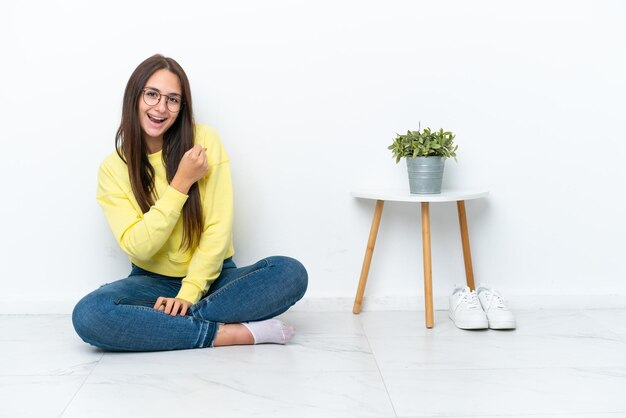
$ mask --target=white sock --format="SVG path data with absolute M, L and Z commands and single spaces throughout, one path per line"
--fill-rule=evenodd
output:
M 295 334 L 295 329 L 294 327 L 276 319 L 270 319 L 268 320 L 253 322 L 248 322 L 242 323 L 250 332 L 254 338 L 255 344 L 271 343 L 280 344 L 284 344 L 293 338 Z

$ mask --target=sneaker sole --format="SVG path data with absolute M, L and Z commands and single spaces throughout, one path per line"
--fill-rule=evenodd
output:
M 506 321 L 496 322 L 490 321 L 489 324 L 489 328 L 492 329 L 498 330 L 509 329 L 515 329 L 516 325 L 515 321 Z
M 488 321 L 466 322 L 455 320 L 454 316 L 450 314 L 449 313 L 449 317 L 453 322 L 457 328 L 468 330 L 485 329 L 489 327 Z

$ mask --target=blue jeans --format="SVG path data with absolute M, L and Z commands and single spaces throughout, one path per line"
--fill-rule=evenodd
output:
M 231 257 L 225 260 L 220 276 L 214 281 L 205 297 L 192 306 L 185 316 L 172 316 L 153 308 L 158 296 L 175 297 L 181 286 L 182 278 L 169 277 L 146 271 L 134 265 L 129 277 L 104 285 L 82 298 L 73 310 L 72 321 L 77 334 L 86 342 L 102 349 L 113 351 L 156 351 L 211 347 L 220 323 L 233 323 L 265 320 L 281 314 L 303 297 L 307 287 L 307 273 L 303 265 L 295 259 L 278 256 L 263 259 L 251 266 L 237 268 Z

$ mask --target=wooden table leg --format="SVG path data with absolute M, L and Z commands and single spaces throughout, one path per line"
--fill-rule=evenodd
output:
M 360 313 L 362 301 L 369 272 L 370 264 L 374 249 L 381 218 L 384 204 L 384 200 L 377 200 L 367 246 L 363 263 L 358 287 L 353 308 L 353 313 L 356 314 Z
M 471 290 L 475 290 L 475 286 L 472 266 L 470 245 L 469 238 L 465 205 L 465 201 L 457 201 L 457 205 L 459 220 L 462 244 L 463 251 L 467 285 L 469 286 Z
M 421 202 L 422 226 L 423 252 L 424 276 L 425 313 L 426 319 L 426 328 L 432 328 L 434 324 L 433 299 L 432 290 L 432 273 L 431 250 L 430 225 L 429 206 L 428 202 Z

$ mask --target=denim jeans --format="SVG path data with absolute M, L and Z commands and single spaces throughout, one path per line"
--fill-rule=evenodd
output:
M 76 332 L 85 342 L 109 351 L 156 351 L 211 347 L 220 323 L 233 323 L 265 320 L 281 314 L 303 297 L 307 287 L 307 273 L 303 265 L 295 259 L 279 256 L 265 258 L 248 267 L 237 268 L 231 257 L 225 260 L 220 276 L 213 282 L 207 294 L 189 309 L 185 316 L 172 316 L 153 308 L 158 296 L 175 297 L 181 286 L 182 278 L 169 277 L 146 271 L 134 265 L 129 277 L 104 285 L 82 298 L 73 309 L 72 320 Z

